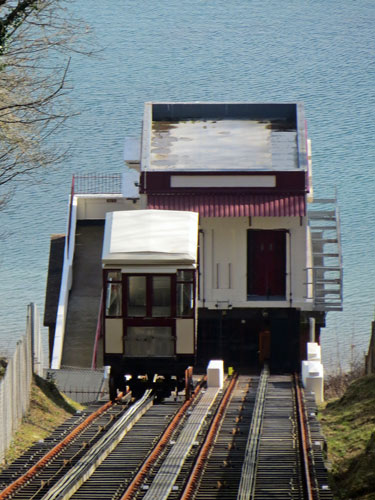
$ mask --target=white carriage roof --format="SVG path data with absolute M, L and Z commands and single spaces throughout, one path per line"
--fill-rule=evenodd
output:
M 106 217 L 102 257 L 102 265 L 117 265 L 142 264 L 147 265 L 164 264 L 195 265 L 197 257 L 198 231 L 198 214 L 194 212 L 187 212 L 163 210 L 135 210 L 133 211 L 120 211 L 107 213 Z

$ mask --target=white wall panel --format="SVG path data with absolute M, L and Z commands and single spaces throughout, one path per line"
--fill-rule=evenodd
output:
M 247 217 L 231 218 L 200 218 L 200 228 L 205 233 L 201 240 L 201 262 L 204 262 L 204 274 L 201 278 L 201 290 L 204 290 L 204 298 L 201 293 L 201 306 L 205 298 L 205 306 L 210 308 L 243 307 L 297 307 L 303 309 L 311 309 L 311 303 L 307 298 L 306 271 L 308 250 L 306 219 L 297 217 Z M 282 230 L 288 231 L 287 244 L 287 271 L 286 300 L 247 301 L 247 229 Z

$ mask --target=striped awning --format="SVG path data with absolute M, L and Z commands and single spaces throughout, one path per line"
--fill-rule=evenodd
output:
M 147 196 L 148 203 L 147 208 L 151 209 L 168 210 L 176 210 L 197 212 L 204 217 L 234 217 L 249 216 L 272 217 L 305 216 L 306 212 L 305 194 L 287 194 L 283 193 L 267 194 L 227 193 L 229 194 L 160 194 Z

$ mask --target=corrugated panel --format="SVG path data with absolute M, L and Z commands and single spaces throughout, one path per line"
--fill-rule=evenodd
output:
M 177 210 L 198 212 L 202 217 L 230 217 L 251 216 L 272 217 L 279 216 L 283 217 L 288 216 L 306 216 L 305 194 L 294 195 L 279 193 L 277 194 L 225 194 L 201 195 L 197 194 L 181 195 L 148 195 L 148 209 L 173 210 Z

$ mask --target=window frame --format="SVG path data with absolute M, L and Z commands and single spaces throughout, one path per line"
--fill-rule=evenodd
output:
M 135 325 L 143 321 L 150 323 L 151 321 L 165 325 L 169 324 L 170 320 L 178 318 L 194 318 L 196 309 L 197 299 L 197 292 L 196 288 L 197 280 L 197 270 L 193 269 L 179 268 L 175 273 L 147 273 L 143 272 L 135 273 L 123 273 L 121 269 L 115 268 L 103 269 L 103 298 L 104 318 L 122 318 L 130 322 Z M 146 277 L 146 316 L 128 316 L 129 278 L 135 276 Z M 166 316 L 152 316 L 153 300 L 153 277 L 170 277 L 170 315 Z M 193 289 L 193 305 L 191 314 L 187 315 L 177 315 L 177 292 L 179 284 L 190 284 Z M 107 306 L 108 284 L 121 284 L 121 315 L 117 316 L 107 315 Z M 179 272 L 187 272 L 191 273 L 191 278 L 179 278 Z M 120 274 L 120 279 L 109 279 L 109 274 L 115 272 Z
M 196 304 L 197 298 L 196 282 L 197 276 L 197 269 L 182 269 L 177 269 L 176 278 L 176 286 L 175 290 L 176 304 L 176 318 L 184 318 L 186 319 L 195 317 Z M 178 292 L 178 285 L 182 285 L 184 284 L 188 284 L 192 285 L 193 295 L 193 306 L 191 312 L 191 314 L 187 315 L 182 315 L 178 314 L 177 300 Z M 192 272 L 192 278 L 188 279 L 183 279 L 178 277 L 179 272 Z
M 175 281 L 176 279 L 175 274 L 169 273 L 123 273 L 123 317 L 130 320 L 142 320 L 144 319 L 156 321 L 166 319 L 171 319 L 175 317 L 176 309 L 176 303 L 175 292 L 176 286 Z M 128 310 L 129 284 L 129 278 L 134 276 L 141 276 L 146 278 L 146 316 L 128 316 Z M 161 276 L 170 277 L 170 314 L 167 316 L 152 316 L 153 302 L 153 277 L 163 277 Z
M 124 299 L 123 295 L 122 274 L 121 269 L 116 268 L 110 269 L 103 269 L 103 284 L 104 282 L 103 291 L 103 310 L 105 318 L 123 318 L 124 314 Z M 107 314 L 107 308 L 108 288 L 110 284 L 120 284 L 121 286 L 120 291 L 121 289 L 121 311 L 119 315 L 111 315 Z M 118 279 L 109 279 L 109 274 L 114 272 L 119 273 L 121 277 Z

